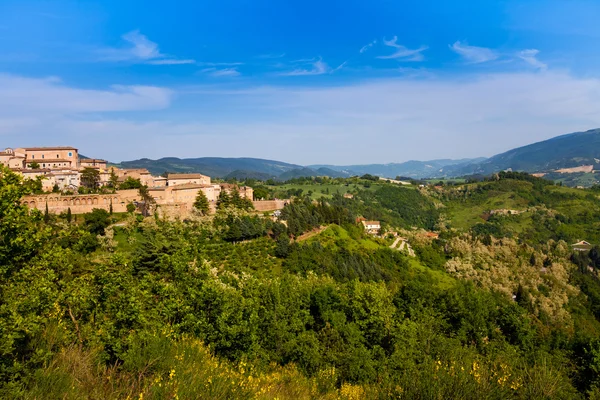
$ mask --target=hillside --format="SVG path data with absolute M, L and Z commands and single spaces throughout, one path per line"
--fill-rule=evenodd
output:
M 263 174 L 269 176 L 278 176 L 285 172 L 300 168 L 301 166 L 278 161 L 250 158 L 231 158 L 209 157 L 183 159 L 171 157 L 154 160 L 145 158 L 137 160 L 121 162 L 118 166 L 122 168 L 146 168 L 153 174 L 159 175 L 165 172 L 196 173 L 201 173 L 216 178 L 222 178 L 235 171 L 243 171 Z
M 583 132 L 578 132 L 564 135 L 510 150 L 504 153 L 499 154 L 482 161 L 452 168 L 447 173 L 456 175 L 479 174 L 485 175 L 504 170 L 511 169 L 515 171 L 534 172 L 550 172 L 558 169 L 578 167 L 584 165 L 597 165 L 600 160 L 600 129 L 594 129 Z
M 308 168 L 318 169 L 316 168 L 326 168 L 345 173 L 349 176 L 369 174 L 389 178 L 394 178 L 398 176 L 408 177 L 418 179 L 433 177 L 443 176 L 445 169 L 450 166 L 464 166 L 484 160 L 484 158 L 476 158 L 474 159 L 462 159 L 456 160 L 448 159 L 444 159 L 425 161 L 419 161 L 413 160 L 400 163 L 378 164 L 352 165 L 341 166 L 329 165 L 312 165 Z
M 513 149 L 489 158 L 459 159 L 442 159 L 426 161 L 417 161 L 413 160 L 401 163 L 353 165 L 340 166 L 323 164 L 303 166 L 277 161 L 252 158 L 221 158 L 211 157 L 184 159 L 174 158 L 162 158 L 158 160 L 143 159 L 123 162 L 117 165 L 123 168 L 146 168 L 154 174 L 161 174 L 165 172 L 199 172 L 215 178 L 260 179 L 265 180 L 271 178 L 282 180 L 313 176 L 327 176 L 335 178 L 342 178 L 367 174 L 389 178 L 400 176 L 417 179 L 457 177 L 475 175 L 483 176 L 506 170 L 547 173 L 546 179 L 560 181 L 569 186 L 592 186 L 600 181 L 598 174 L 589 171 L 600 169 L 600 128 L 588 131 L 572 133 Z M 556 170 L 562 170 L 566 173 L 561 174 Z
M 292 196 L 277 218 L 229 205 L 208 216 L 194 215 L 184 221 L 99 210 L 78 217 L 31 212 L 18 199 L 33 189 L 17 175 L 0 167 L 0 237 L 8 238 L 0 248 L 0 314 L 1 318 L 0 398 L 119 398 L 323 399 L 450 398 L 475 399 L 598 399 L 600 332 L 600 247 L 576 252 L 570 244 L 582 239 L 600 244 L 598 190 L 569 189 L 523 173 L 502 173 L 481 183 L 402 186 L 373 179 L 299 179 L 292 183 L 252 183 L 268 197 Z M 359 218 L 381 221 L 382 236 L 368 236 Z M 409 244 L 414 253 L 395 245 L 398 241 Z

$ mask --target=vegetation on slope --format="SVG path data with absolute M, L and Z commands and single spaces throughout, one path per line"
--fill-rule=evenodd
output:
M 452 213 L 462 205 L 458 188 L 435 190 L 400 187 L 386 183 L 349 180 L 348 185 L 358 185 L 353 199 L 337 194 L 317 202 L 301 197 L 285 208 L 278 223 L 241 209 L 222 208 L 214 218 L 198 215 L 183 222 L 125 216 L 119 227 L 110 226 L 112 216 L 98 214 L 79 224 L 49 215 L 45 223 L 42 214 L 20 205 L 19 199 L 27 190 L 13 174 L 4 169 L 0 175 L 0 266 L 0 398 L 292 398 L 407 398 L 535 398 L 570 399 L 598 395 L 600 360 L 600 291 L 598 251 L 573 254 L 566 243 L 552 238 L 542 243 L 549 233 L 542 229 L 534 239 L 518 234 L 499 236 L 470 224 L 459 230 L 443 228 L 453 225 Z M 464 197 L 464 208 L 479 207 L 507 185 L 521 198 L 549 210 L 561 209 L 565 225 L 591 231 L 578 215 L 591 190 L 581 196 L 519 176 L 504 177 L 498 181 L 468 186 L 474 194 Z M 370 239 L 355 222 L 357 216 L 380 217 L 392 228 L 408 236 L 418 255 L 415 259 L 389 247 L 385 238 Z M 301 242 L 293 240 L 322 225 L 330 227 Z M 442 228 L 438 239 L 421 234 L 433 226 Z M 501 221 L 484 222 L 506 229 Z

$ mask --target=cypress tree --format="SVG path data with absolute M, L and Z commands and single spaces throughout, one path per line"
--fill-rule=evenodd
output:
M 70 207 L 69 207 L 67 211 L 67 215 L 66 219 L 68 223 L 71 223 L 72 219 L 72 213 Z
M 44 222 L 47 223 L 49 222 L 50 218 L 48 206 L 47 202 L 46 201 L 44 217 Z
M 194 208 L 199 211 L 202 215 L 208 215 L 209 211 L 209 203 L 207 198 L 202 190 L 199 190 L 194 203 Z
M 223 209 L 229 207 L 231 204 L 231 198 L 228 193 L 224 190 L 222 190 L 217 201 L 217 206 L 219 209 Z

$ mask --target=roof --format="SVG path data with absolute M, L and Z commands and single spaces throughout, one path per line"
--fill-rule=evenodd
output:
M 200 184 L 186 183 L 188 184 L 184 184 L 172 186 L 171 187 L 172 190 L 177 190 L 194 189 L 198 189 L 206 187 L 211 187 L 211 185 L 204 185 Z
M 208 176 L 196 173 L 182 174 L 172 173 L 167 175 L 167 179 L 196 179 L 207 178 Z
M 361 222 L 365 225 L 380 225 L 380 221 L 370 221 L 366 220 Z
M 80 159 L 80 163 L 107 163 L 107 161 L 102 159 Z
M 23 173 L 37 173 L 46 172 L 50 172 L 50 169 L 46 168 L 41 168 L 37 169 L 16 169 L 12 171 L 17 171 Z
M 590 246 L 592 245 L 588 242 L 583 240 L 581 241 L 580 241 L 576 243 L 572 244 L 572 246 Z
M 139 168 L 137 169 L 116 169 L 115 172 L 117 173 L 121 173 L 125 174 L 132 173 L 136 172 L 142 174 L 148 174 L 150 173 L 147 169 L 143 168 Z
M 35 147 L 23 148 L 24 150 L 29 151 L 35 151 L 54 150 L 73 150 L 77 151 L 78 149 L 73 147 L 65 146 L 57 146 L 53 147 Z

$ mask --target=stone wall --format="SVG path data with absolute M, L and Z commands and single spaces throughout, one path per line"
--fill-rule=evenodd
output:
M 254 208 L 258 211 L 272 211 L 279 210 L 283 209 L 285 205 L 290 201 L 288 200 L 258 200 L 253 202 Z
M 112 202 L 113 212 L 126 212 L 126 207 L 128 203 L 135 201 L 139 201 L 139 195 L 137 189 L 119 191 L 115 194 L 100 194 L 78 195 L 66 196 L 55 194 L 46 194 L 42 195 L 26 196 L 22 199 L 22 203 L 31 208 L 36 208 L 41 211 L 45 211 L 46 203 L 50 213 L 59 214 L 67 211 L 70 207 L 72 214 L 78 214 L 89 213 L 95 208 L 109 210 Z

